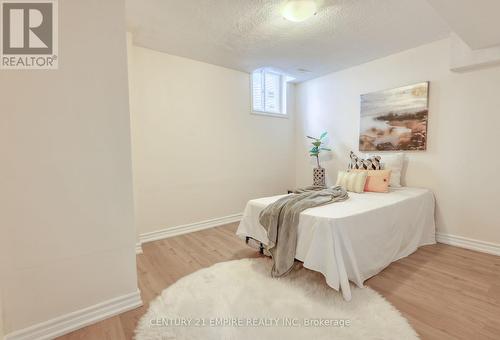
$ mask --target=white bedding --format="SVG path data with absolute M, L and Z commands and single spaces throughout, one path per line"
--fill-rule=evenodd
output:
M 324 275 L 329 286 L 342 292 L 344 299 L 351 300 L 349 280 L 361 288 L 366 279 L 380 272 L 392 262 L 411 254 L 420 246 L 435 243 L 434 196 L 430 190 L 418 188 L 403 187 L 393 189 L 388 193 L 375 193 L 367 192 L 359 194 L 349 192 L 349 200 L 306 210 L 300 214 L 296 258 L 304 263 L 304 267 L 320 272 Z M 258 221 L 259 215 L 262 209 L 284 195 L 251 200 L 247 204 L 236 234 L 243 238 L 249 236 L 265 244 L 269 243 L 265 231 Z

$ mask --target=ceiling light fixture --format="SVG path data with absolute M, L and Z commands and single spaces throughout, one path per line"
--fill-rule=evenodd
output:
M 313 0 L 290 0 L 284 5 L 282 12 L 283 17 L 290 21 L 297 22 L 301 22 L 307 19 L 316 14 L 317 10 L 317 3 Z

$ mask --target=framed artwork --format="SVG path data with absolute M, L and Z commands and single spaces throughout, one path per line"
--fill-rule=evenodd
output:
M 422 150 L 426 150 L 427 138 L 429 81 L 420 83 L 361 95 L 359 150 L 365 151 Z

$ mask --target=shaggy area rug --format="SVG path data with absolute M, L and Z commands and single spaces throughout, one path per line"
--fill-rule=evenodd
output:
M 352 301 L 346 302 L 339 293 L 327 286 L 322 275 L 297 265 L 288 276 L 278 279 L 270 278 L 271 261 L 265 257 L 224 262 L 198 271 L 181 279 L 163 291 L 161 295 L 151 303 L 148 312 L 142 317 L 136 330 L 136 340 L 203 339 L 207 340 L 233 339 L 237 340 L 254 339 L 388 339 L 406 340 L 419 338 L 403 316 L 388 302 L 372 289 L 352 287 Z

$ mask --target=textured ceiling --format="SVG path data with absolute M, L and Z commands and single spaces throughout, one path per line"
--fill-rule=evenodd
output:
M 265 66 L 279 68 L 300 80 L 306 80 L 443 38 L 449 34 L 449 27 L 424 0 L 323 0 L 321 10 L 313 17 L 302 23 L 296 23 L 285 20 L 280 14 L 280 7 L 287 1 L 267 0 L 127 0 L 127 23 L 129 31 L 133 33 L 134 44 L 156 50 L 247 72 Z
M 449 24 L 454 31 L 473 49 L 481 49 L 496 46 L 500 44 L 500 22 L 499 18 L 500 10 L 500 0 L 480 0 L 468 1 L 446 0 L 427 0 L 431 5 Z

